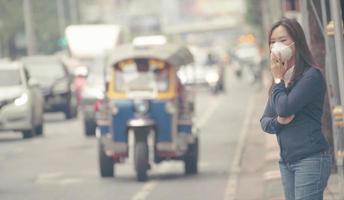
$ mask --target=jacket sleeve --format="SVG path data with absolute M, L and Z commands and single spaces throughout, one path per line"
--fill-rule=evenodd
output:
M 277 119 L 277 115 L 273 112 L 271 104 L 270 97 L 266 105 L 263 115 L 260 120 L 261 126 L 261 127 L 265 133 L 266 132 L 272 134 L 277 134 L 279 130 L 284 126 L 278 122 Z
M 314 70 L 308 73 L 303 76 L 291 90 L 288 94 L 285 87 L 284 82 L 274 85 L 272 89 L 271 100 L 274 107 L 276 111 L 278 116 L 287 117 L 297 113 L 299 110 L 313 100 L 324 88 L 324 82 L 323 78 L 321 74 L 318 70 Z

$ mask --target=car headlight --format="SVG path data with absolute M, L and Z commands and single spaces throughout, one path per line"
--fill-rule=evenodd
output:
M 69 87 L 68 81 L 59 81 L 61 82 L 57 82 L 53 87 L 53 93 L 64 93 L 68 91 Z
M 210 83 L 213 83 L 218 81 L 219 79 L 219 75 L 218 74 L 213 72 L 214 73 L 208 73 L 206 77 L 206 81 Z
M 145 114 L 149 109 L 149 105 L 148 101 L 142 100 L 134 100 L 135 111 L 139 113 L 140 114 Z
M 14 100 L 14 104 L 17 106 L 21 106 L 27 103 L 28 99 L 28 95 L 25 93 L 22 94 L 22 95 Z

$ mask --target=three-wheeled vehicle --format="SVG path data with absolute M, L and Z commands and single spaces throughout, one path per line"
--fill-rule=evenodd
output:
M 198 140 L 196 128 L 193 128 L 194 100 L 194 94 L 181 84 L 176 72 L 178 68 L 193 62 L 193 58 L 188 49 L 182 46 L 171 44 L 144 46 L 136 46 L 127 44 L 116 48 L 108 59 L 108 80 L 106 84 L 105 99 L 101 102 L 97 117 L 97 135 L 99 142 L 99 161 L 100 173 L 102 177 L 114 176 L 114 165 L 123 162 L 128 158 L 129 152 L 133 152 L 133 156 L 137 181 L 144 181 L 148 178 L 147 174 L 152 162 L 157 163 L 166 160 L 184 160 L 186 174 L 197 174 L 198 152 Z M 129 136 L 133 136 L 134 140 L 133 150 L 129 149 L 128 140 Z

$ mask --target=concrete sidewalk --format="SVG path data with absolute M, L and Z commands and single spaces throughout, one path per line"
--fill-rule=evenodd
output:
M 246 140 L 245 149 L 242 156 L 238 187 L 236 199 L 241 200 L 280 200 L 284 199 L 280 173 L 278 164 L 279 156 L 279 147 L 275 136 L 263 132 L 261 129 L 259 120 L 265 106 L 267 95 L 266 90 L 257 92 L 256 99 L 255 109 L 250 121 L 249 130 Z M 325 193 L 325 200 L 339 200 L 339 193 L 338 174 L 331 174 Z

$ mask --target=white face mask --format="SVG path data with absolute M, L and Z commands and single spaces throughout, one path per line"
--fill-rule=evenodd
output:
M 271 53 L 272 53 L 277 56 L 280 55 L 281 57 L 282 62 L 285 62 L 289 60 L 292 56 L 292 50 L 291 46 L 294 45 L 294 42 L 288 46 L 281 42 L 276 42 L 272 45 L 271 49 Z

